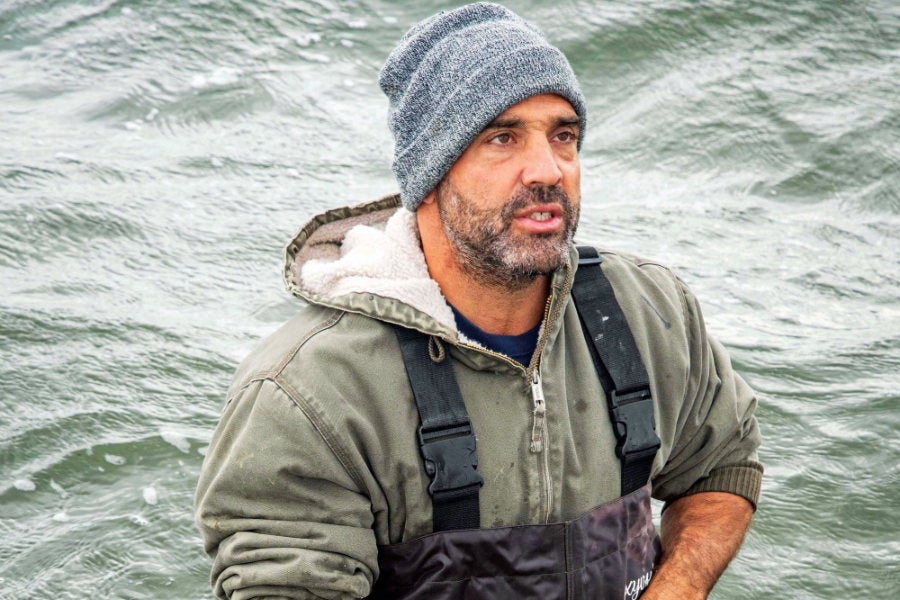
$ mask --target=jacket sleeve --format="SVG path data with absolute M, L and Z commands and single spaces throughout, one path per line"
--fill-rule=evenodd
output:
M 195 501 L 196 517 L 207 553 L 214 559 L 210 579 L 217 598 L 243 600 L 258 598 L 327 599 L 360 598 L 366 596 L 377 573 L 377 548 L 372 527 L 373 517 L 369 502 L 304 413 L 280 387 L 271 380 L 257 380 L 246 386 L 227 404 L 204 461 Z
M 697 300 L 683 282 L 677 280 L 681 289 L 689 356 L 688 380 L 682 402 L 662 403 L 660 409 L 662 421 L 670 425 L 661 432 L 671 438 L 662 442 L 671 449 L 661 469 L 653 478 L 654 496 L 669 503 L 683 496 L 701 492 L 719 491 L 733 493 L 744 497 L 756 508 L 759 499 L 763 469 L 757 458 L 757 450 L 760 444 L 760 430 L 754 414 L 757 404 L 755 393 L 733 369 L 728 353 L 720 344 L 708 335 Z

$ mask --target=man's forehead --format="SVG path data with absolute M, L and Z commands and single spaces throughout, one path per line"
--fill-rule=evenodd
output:
M 489 126 L 502 122 L 521 121 L 540 121 L 544 120 L 554 122 L 561 120 L 578 122 L 579 118 L 571 103 L 564 98 L 554 94 L 543 94 L 532 96 L 511 106 L 495 117 Z

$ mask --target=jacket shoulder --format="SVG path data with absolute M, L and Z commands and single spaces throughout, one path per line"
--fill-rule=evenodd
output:
M 671 268 L 665 263 L 661 261 L 648 258 L 625 252 L 596 247 L 597 250 L 603 259 L 604 266 L 609 268 L 644 271 L 654 276 L 661 276 L 666 278 L 677 279 Z
M 617 301 L 624 313 L 635 338 L 647 344 L 646 354 L 652 354 L 651 350 L 665 346 L 675 355 L 685 358 L 692 338 L 691 333 L 694 318 L 689 309 L 690 292 L 678 276 L 664 263 L 625 253 L 598 248 L 602 258 L 602 270 L 612 286 Z M 646 351 L 641 347 L 642 357 Z
M 294 358 L 301 348 L 315 336 L 331 328 L 341 320 L 345 313 L 336 309 L 314 305 L 306 305 L 297 314 L 260 342 L 240 364 L 235 373 L 228 394 L 229 400 L 238 392 L 252 382 L 262 379 L 275 379 Z
M 633 254 L 600 248 L 596 248 L 603 259 L 603 270 L 616 290 L 617 296 L 634 294 L 643 295 L 651 294 L 658 297 L 661 295 L 679 307 L 683 307 L 685 289 L 685 285 L 678 275 L 666 264 L 660 261 L 638 256 Z

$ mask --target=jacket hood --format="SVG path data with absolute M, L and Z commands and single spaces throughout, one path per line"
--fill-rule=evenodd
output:
M 400 195 L 391 195 L 378 200 L 351 207 L 331 210 L 315 217 L 305 224 L 287 246 L 285 254 L 284 279 L 287 290 L 308 302 L 363 314 L 452 339 L 458 339 L 454 316 L 437 283 L 430 277 L 421 247 L 415 213 L 401 207 Z
M 435 280 L 430 277 L 422 248 L 415 213 L 402 207 L 399 193 L 367 203 L 326 211 L 307 222 L 285 248 L 284 280 L 287 290 L 307 302 L 365 315 L 457 342 L 481 347 L 458 331 L 453 313 Z M 554 304 L 564 301 L 571 281 L 567 276 L 577 260 L 577 252 L 571 247 L 568 268 L 559 269 L 552 278 Z

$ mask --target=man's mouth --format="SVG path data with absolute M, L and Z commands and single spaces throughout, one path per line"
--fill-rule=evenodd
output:
M 559 229 L 564 225 L 563 212 L 562 208 L 556 204 L 546 204 L 527 208 L 517 213 L 515 217 L 515 221 L 519 227 L 530 233 L 540 234 L 553 232 Z
M 548 212 L 534 212 L 529 215 L 531 219 L 539 221 L 545 221 L 553 217 L 552 213 Z

